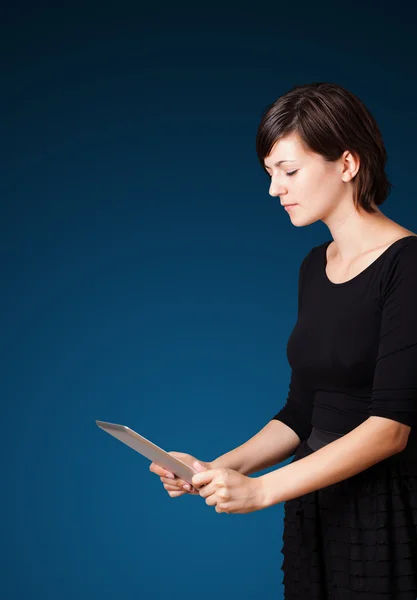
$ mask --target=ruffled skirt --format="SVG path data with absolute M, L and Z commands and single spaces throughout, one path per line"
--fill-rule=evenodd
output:
M 400 459 L 400 455 L 395 455 L 348 479 L 284 503 L 283 563 L 281 568 L 284 573 L 285 600 L 417 600 L 417 460 Z M 298 448 L 292 462 L 309 455 L 313 451 L 304 440 Z

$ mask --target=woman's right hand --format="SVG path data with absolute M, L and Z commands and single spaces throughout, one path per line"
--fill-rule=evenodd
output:
M 159 475 L 162 482 L 170 497 L 178 497 L 187 493 L 191 495 L 199 495 L 199 491 L 191 485 L 176 476 L 162 467 L 153 462 L 152 462 L 149 468 L 151 472 Z M 211 468 L 211 463 L 198 460 L 194 457 L 188 454 L 177 452 L 169 452 L 168 454 L 180 460 L 194 469 L 195 469 L 194 462 L 196 461 L 204 467 L 201 471 L 207 470 Z M 184 489 L 184 486 L 188 486 L 188 489 Z

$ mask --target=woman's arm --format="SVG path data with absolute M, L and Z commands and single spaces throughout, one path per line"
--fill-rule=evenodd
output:
M 289 427 L 283 423 L 277 420 L 271 420 L 256 434 L 246 442 L 238 447 L 223 455 L 211 462 L 211 468 L 227 468 L 235 470 L 245 475 L 249 475 L 279 463 L 283 461 L 294 454 L 301 441 L 297 434 Z
M 258 478 L 262 492 L 264 508 L 289 500 L 344 480 L 403 450 L 407 443 L 410 427 L 386 418 L 371 416 L 363 423 L 347 434 L 321 448 L 308 456 Z

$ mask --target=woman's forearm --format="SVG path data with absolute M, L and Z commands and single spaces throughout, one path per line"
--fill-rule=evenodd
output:
M 245 475 L 249 475 L 279 463 L 292 456 L 301 442 L 297 434 L 285 424 L 276 419 L 269 422 L 256 434 L 245 443 L 225 454 L 219 457 L 210 463 L 212 468 L 227 468 L 235 470 Z
M 403 450 L 405 446 L 406 434 L 410 428 L 392 420 L 375 416 L 372 416 L 347 434 L 319 449 L 313 453 L 295 462 L 261 476 L 258 480 L 263 491 L 262 496 L 262 508 L 290 500 L 349 478 L 367 469 L 377 463 Z

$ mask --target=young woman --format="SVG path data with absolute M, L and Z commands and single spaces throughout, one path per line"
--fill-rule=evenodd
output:
M 257 133 L 257 154 L 270 180 L 270 195 L 278 197 L 294 226 L 302 227 L 320 220 L 328 226 L 332 239 L 312 248 L 300 265 L 298 295 L 298 318 L 287 344 L 287 356 L 292 370 L 287 403 L 261 431 L 243 445 L 207 464 L 187 455 L 173 452 L 201 472 L 193 477 L 191 493 L 202 496 L 217 512 L 246 513 L 284 502 L 283 565 L 286 600 L 417 600 L 417 235 L 384 215 L 379 208 L 388 196 L 391 186 L 385 174 L 386 153 L 380 131 L 370 112 L 356 96 L 338 85 L 325 82 L 295 87 L 266 109 Z M 183 494 L 184 482 L 152 463 L 150 469 L 159 475 L 171 497 Z M 290 464 L 254 479 L 249 475 L 295 455 Z

